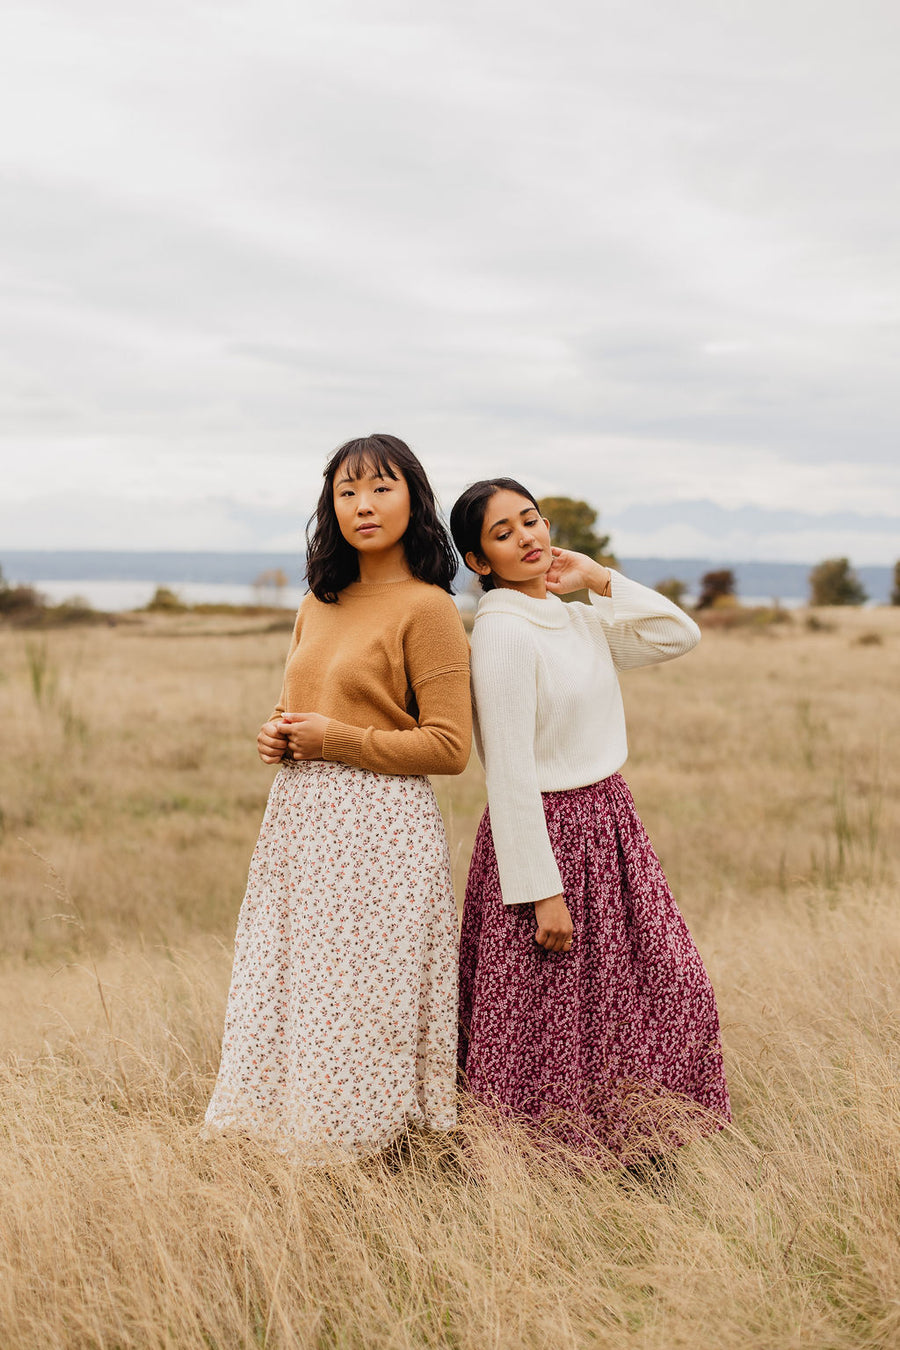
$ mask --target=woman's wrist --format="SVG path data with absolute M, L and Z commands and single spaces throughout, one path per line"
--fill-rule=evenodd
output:
M 589 589 L 601 596 L 609 597 L 611 593 L 611 574 L 609 568 L 597 563 L 593 563 L 587 580 Z

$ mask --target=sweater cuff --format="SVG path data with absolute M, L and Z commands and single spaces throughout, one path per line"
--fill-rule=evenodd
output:
M 508 881 L 505 889 L 501 878 L 501 896 L 505 906 L 515 906 L 525 904 L 533 904 L 543 899 L 560 894 L 564 894 L 563 882 L 558 867 L 551 861 L 540 874 L 531 873 L 527 878 L 518 878 L 512 882 Z
M 615 622 L 631 622 L 641 619 L 671 615 L 680 619 L 684 617 L 684 611 L 658 592 L 637 582 L 610 568 L 610 597 L 602 597 L 591 591 L 590 597 L 592 605 Z
M 335 761 L 359 767 L 363 745 L 364 729 L 340 722 L 329 718 L 323 741 L 323 759 L 330 761 Z

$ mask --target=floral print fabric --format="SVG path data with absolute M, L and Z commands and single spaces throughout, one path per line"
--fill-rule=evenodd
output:
M 425 777 L 383 775 L 338 763 L 314 761 L 285 764 L 276 775 L 251 863 L 247 890 L 239 916 L 219 1075 L 206 1117 L 208 1128 L 238 1130 L 286 1151 L 334 1144 L 362 1154 L 385 1146 L 411 1121 L 441 1130 L 455 1125 L 455 1047 L 457 1000 L 457 914 L 443 823 L 431 786 Z
M 628 1160 L 718 1128 L 730 1118 L 715 999 L 709 978 L 640 820 L 625 780 L 618 773 L 587 787 L 542 794 L 548 830 L 575 932 L 570 953 L 547 953 L 535 943 L 534 905 L 503 905 L 488 810 L 479 827 L 468 877 L 461 942 L 459 1064 L 469 1091 L 486 1104 L 530 1121 L 567 1145 L 594 1156 Z

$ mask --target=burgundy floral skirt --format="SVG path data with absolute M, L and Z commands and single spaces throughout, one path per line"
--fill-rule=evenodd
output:
M 712 985 L 641 822 L 625 779 L 616 774 L 586 787 L 542 794 L 548 831 L 574 927 L 573 949 L 566 954 L 546 952 L 534 942 L 536 928 L 533 905 L 503 905 L 488 810 L 479 825 L 468 877 L 461 940 L 459 1063 L 465 1087 L 483 1104 L 539 1128 L 537 1133 L 605 1161 L 639 1159 L 722 1127 L 731 1117 L 723 1066 L 717 1009 Z

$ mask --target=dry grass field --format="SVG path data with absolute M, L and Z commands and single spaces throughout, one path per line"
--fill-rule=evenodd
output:
M 718 989 L 735 1126 L 680 1153 L 663 1176 L 578 1170 L 497 1137 L 471 1113 L 449 1141 L 414 1137 L 397 1157 L 303 1169 L 240 1141 L 203 1140 L 199 1126 L 216 1070 L 233 929 L 270 775 L 255 759 L 255 730 L 276 696 L 288 633 L 260 620 L 186 614 L 92 630 L 0 634 L 0 942 L 0 1347 L 4 1350 L 231 1350 L 235 1347 L 496 1350 L 634 1346 L 636 1350 L 827 1350 L 900 1346 L 900 610 L 822 614 L 830 627 L 809 628 L 803 619 L 758 630 L 711 631 L 686 661 L 624 677 L 632 750 L 626 776 Z M 460 892 L 484 788 L 475 762 L 461 779 L 438 781 Z

